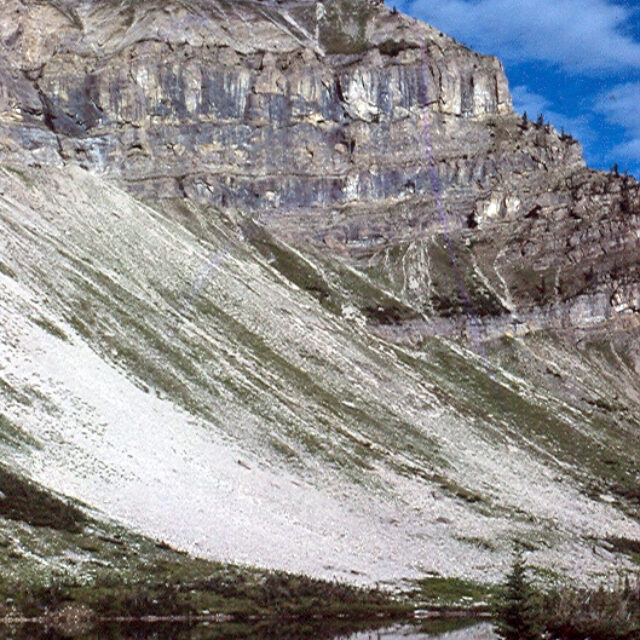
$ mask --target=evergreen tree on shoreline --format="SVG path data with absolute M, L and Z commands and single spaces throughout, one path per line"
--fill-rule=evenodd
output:
M 511 570 L 506 579 L 501 600 L 497 608 L 497 616 L 496 629 L 498 636 L 506 640 L 537 640 L 541 637 L 538 621 L 537 608 L 532 587 L 526 575 L 526 569 L 521 549 L 516 547 Z

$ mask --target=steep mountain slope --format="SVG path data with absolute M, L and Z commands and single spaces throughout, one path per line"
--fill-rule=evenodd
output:
M 324 575 L 354 575 L 369 581 L 396 579 L 431 571 L 497 578 L 514 536 L 526 538 L 537 549 L 536 562 L 573 572 L 603 569 L 612 559 L 593 552 L 595 540 L 613 536 L 638 537 L 640 526 L 621 512 L 612 495 L 588 495 L 594 483 L 635 470 L 634 422 L 625 429 L 615 413 L 574 408 L 535 385 L 534 376 L 518 377 L 490 364 L 462 346 L 436 339 L 413 352 L 378 340 L 355 322 L 324 309 L 309 293 L 292 284 L 221 222 L 209 229 L 208 242 L 81 169 L 17 175 L 3 169 L 0 223 L 3 227 L 2 323 L 3 331 L 2 393 L 4 418 L 26 435 L 22 447 L 6 446 L 4 457 L 44 484 L 79 498 L 132 526 L 197 553 Z M 591 372 L 588 358 L 551 346 L 537 337 L 536 351 L 542 360 L 550 347 L 555 376 L 571 376 L 587 402 L 609 406 L 596 387 L 616 366 Z M 518 356 L 528 345 L 516 343 L 511 347 Z
M 632 180 L 585 170 L 577 143 L 549 128 L 524 123 L 511 110 L 506 82 L 498 61 L 475 54 L 445 36 L 374 3 L 192 0 L 169 2 L 9 1 L 0 8 L 0 42 L 6 72 L 0 81 L 0 445 L 3 461 L 46 486 L 79 499 L 127 526 L 204 556 L 371 583 L 416 578 L 432 572 L 495 581 L 505 569 L 514 537 L 525 540 L 541 573 L 553 571 L 580 579 L 632 567 L 624 541 L 639 539 L 637 296 L 638 185 Z

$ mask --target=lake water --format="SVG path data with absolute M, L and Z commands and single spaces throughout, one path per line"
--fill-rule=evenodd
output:
M 439 621 L 435 623 L 431 622 L 420 626 L 410 625 L 401 625 L 373 631 L 358 632 L 350 635 L 334 637 L 334 640 L 427 640 L 432 638 L 440 640 L 497 640 L 491 624 L 487 623 L 455 623 Z
M 375 630 L 365 630 L 354 632 L 339 632 L 321 627 L 306 628 L 299 626 L 294 629 L 289 627 L 250 628 L 242 625 L 223 625 L 215 624 L 192 627 L 179 624 L 152 624 L 132 626 L 112 625 L 91 630 L 84 629 L 72 634 L 39 627 L 0 628 L 0 637 L 12 640 L 59 640 L 73 638 L 85 640 L 234 640 L 238 639 L 267 640 L 427 640 L 431 639 L 446 640 L 497 640 L 491 624 L 465 620 L 439 620 L 416 624 L 400 624 Z

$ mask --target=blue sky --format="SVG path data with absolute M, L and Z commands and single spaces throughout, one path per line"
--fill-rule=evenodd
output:
M 536 119 L 540 113 L 557 128 L 572 134 L 582 142 L 589 167 L 608 169 L 616 162 L 621 169 L 640 177 L 640 0 L 387 0 L 388 4 L 426 21 L 477 51 L 498 56 L 504 63 L 509 80 L 516 110 L 522 112 L 526 110 L 530 119 Z

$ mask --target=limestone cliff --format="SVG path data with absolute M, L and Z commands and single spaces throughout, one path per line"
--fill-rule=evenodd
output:
M 637 185 L 585 172 L 578 143 L 550 128 L 524 124 L 512 113 L 506 79 L 498 60 L 478 55 L 433 29 L 373 2 L 142 2 L 24 2 L 12 0 L 2 7 L 0 34 L 5 71 L 0 92 L 2 158 L 32 165 L 74 163 L 115 176 L 136 195 L 150 199 L 181 197 L 259 217 L 276 237 L 335 256 L 391 285 L 412 318 L 474 314 L 496 320 L 501 331 L 507 323 L 599 324 L 623 308 L 636 308 L 635 273 L 628 273 L 629 238 L 634 238 Z M 455 244 L 460 263 L 456 286 L 446 263 L 437 275 L 425 273 L 424 265 L 442 262 L 443 244 Z M 603 221 L 617 236 L 595 238 L 589 231 L 593 216 L 606 217 Z M 608 265 L 625 276 L 611 279 L 595 269 L 606 251 Z M 457 246 L 467 227 L 475 228 L 472 248 Z M 411 335 L 435 330 L 412 323 Z M 425 149 L 425 134 L 434 148 L 432 158 Z M 440 197 L 446 220 L 437 214 Z M 546 228 L 554 242 L 543 240 Z
M 204 0 L 129 3 L 70 0 L 44 2 L 8 0 L 0 11 L 0 52 L 5 70 L 0 88 L 1 157 L 34 166 L 72 163 L 116 177 L 135 195 L 149 199 L 184 197 L 265 221 L 273 236 L 336 258 L 388 286 L 413 322 L 400 331 L 403 337 L 463 329 L 467 316 L 481 317 L 485 335 L 548 326 L 591 327 L 634 312 L 639 305 L 636 266 L 638 188 L 634 181 L 595 174 L 584 169 L 578 142 L 548 127 L 525 123 L 512 112 L 506 79 L 499 62 L 471 51 L 439 32 L 371 1 L 279 2 Z M 378 325 L 399 312 L 385 307 L 376 315 L 365 302 L 361 310 Z M 457 254 L 457 275 L 450 267 L 447 251 Z M 425 134 L 434 150 L 425 149 Z

